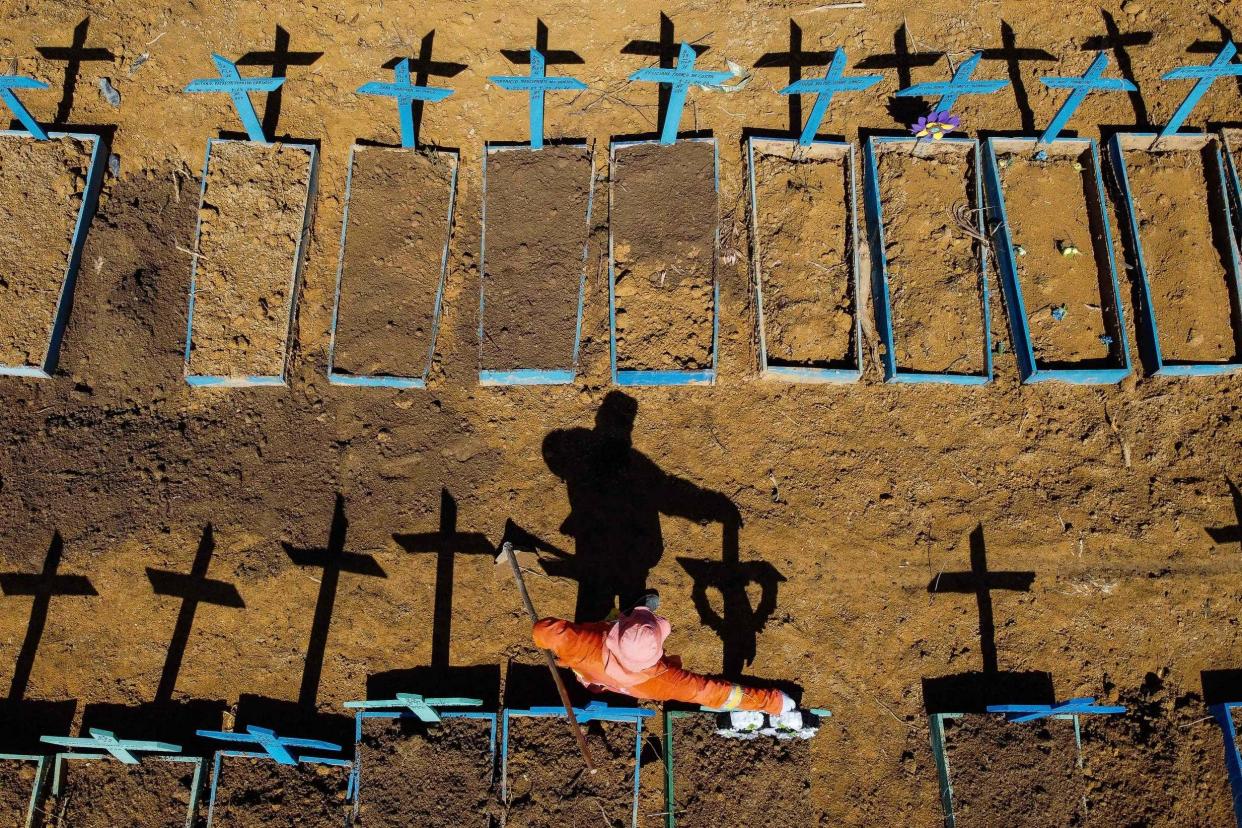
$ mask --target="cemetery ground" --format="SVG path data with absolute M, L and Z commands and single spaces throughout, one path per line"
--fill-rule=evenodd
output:
M 0 573 L 23 574 L 0 598 L 1 719 L 13 735 L 75 732 L 88 721 L 137 738 L 179 738 L 194 727 L 255 723 L 352 744 L 342 702 L 394 691 L 426 692 L 471 677 L 513 660 L 537 663 L 518 596 L 489 559 L 509 520 L 543 541 L 552 574 L 527 576 L 539 611 L 567 617 L 606 598 L 592 572 L 605 571 L 658 588 L 675 633 L 668 646 L 694 668 L 791 682 L 834 715 L 801 754 L 789 812 L 843 826 L 942 824 L 924 687 L 996 671 L 1135 709 L 1138 719 L 1095 722 L 1084 738 L 1085 779 L 1066 786 L 1084 824 L 1210 825 L 1229 805 L 1219 734 L 1203 703 L 1202 671 L 1241 667 L 1238 618 L 1242 602 L 1242 421 L 1238 377 L 1148 377 L 1139 363 L 1134 296 L 1113 189 L 1108 206 L 1134 374 L 1118 386 L 1022 385 L 993 262 L 990 266 L 995 381 L 980 387 L 883 384 L 868 278 L 862 279 L 863 380 L 849 385 L 797 385 L 759 379 L 747 228 L 743 128 L 788 132 L 809 106 L 773 94 L 796 77 L 818 76 L 837 45 L 883 84 L 836 100 L 821 131 L 858 141 L 860 129 L 900 130 L 906 121 L 896 88 L 949 77 L 943 53 L 985 52 L 977 77 L 1010 79 L 1011 89 L 957 105 L 966 131 L 1036 132 L 1064 100 L 1037 78 L 1082 73 L 1101 48 L 1141 94 L 1092 94 L 1070 124 L 1083 137 L 1164 124 L 1189 85 L 1158 80 L 1172 66 L 1209 62 L 1223 38 L 1242 35 L 1238 5 L 1210 0 L 1131 0 L 1098 4 L 869 0 L 864 10 L 726 0 L 715 4 L 430 2 L 413 5 L 102 0 L 90 6 L 43 0 L 0 7 L 0 52 L 53 88 L 25 98 L 39 121 L 109 130 L 120 167 L 104 181 L 54 379 L 0 378 Z M 657 88 L 621 82 L 631 71 L 672 57 L 681 38 L 705 46 L 702 68 L 760 64 L 743 94 L 691 93 L 682 130 L 709 130 L 719 144 L 719 368 L 712 387 L 615 389 L 609 385 L 607 141 L 656 129 Z M 254 97 L 273 135 L 320 143 L 314 222 L 295 310 L 287 388 L 190 389 L 182 375 L 187 299 L 205 141 L 235 124 L 228 98 L 179 94 L 215 51 L 237 59 L 244 75 L 288 75 L 280 94 Z M 391 102 L 352 95 L 399 55 L 427 63 L 430 82 L 459 90 L 421 114 L 420 139 L 462 152 L 437 352 L 424 389 L 361 389 L 329 384 L 326 375 L 349 149 L 357 139 L 398 143 Z M 525 139 L 524 97 L 488 88 L 487 75 L 521 73 L 501 50 L 529 48 L 545 26 L 550 72 L 583 78 L 590 90 L 548 96 L 547 133 L 593 143 L 596 186 L 577 381 L 556 387 L 480 387 L 478 329 L 482 142 Z M 1242 122 L 1241 85 L 1220 80 L 1186 128 Z M 649 795 L 659 757 L 645 755 L 640 819 L 657 825 L 663 800 Z M 954 591 L 939 580 L 980 560 L 1003 580 L 976 571 Z M 965 777 L 980 808 L 995 783 L 975 772 Z M 316 807 L 344 810 L 336 778 Z M 105 76 L 122 96 L 116 109 L 97 90 Z

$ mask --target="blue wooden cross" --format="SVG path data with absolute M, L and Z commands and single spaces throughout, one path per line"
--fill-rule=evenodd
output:
M 1041 82 L 1050 89 L 1069 89 L 1073 91 L 1050 123 L 1040 139 L 1040 143 L 1050 143 L 1054 141 L 1075 111 L 1091 91 L 1121 91 L 1132 92 L 1137 91 L 1136 85 L 1125 78 L 1104 78 L 1103 74 L 1108 65 L 1107 53 L 1101 51 L 1084 74 L 1080 77 L 1061 77 L 1049 76 L 1041 78 Z
M 356 90 L 360 94 L 393 97 L 397 103 L 402 147 L 413 149 L 416 145 L 413 106 L 415 101 L 439 102 L 453 94 L 454 90 L 447 88 L 414 85 L 411 78 L 410 59 L 404 58 L 394 68 L 395 82 L 368 82 Z
M 89 728 L 90 738 L 83 738 L 48 736 L 41 736 L 40 741 L 54 745 L 72 748 L 85 748 L 105 751 L 123 763 L 132 765 L 139 764 L 139 759 L 133 755 L 134 751 L 146 752 L 179 753 L 182 746 L 162 742 L 126 740 L 117 739 L 112 731 L 93 728 Z
M 530 51 L 530 76 L 490 76 L 489 80 L 508 91 L 526 91 L 529 95 L 529 113 L 530 141 L 532 149 L 540 149 L 543 145 L 544 96 L 547 91 L 579 90 L 587 88 L 586 84 L 575 78 L 564 76 L 546 76 L 546 58 L 540 50 L 532 47 Z
M 187 85 L 184 91 L 188 93 L 226 93 L 231 98 L 250 140 L 257 143 L 269 143 L 248 93 L 257 92 L 265 93 L 274 91 L 283 85 L 285 79 L 281 77 L 267 78 L 241 78 L 234 63 L 217 54 L 211 56 L 221 77 L 217 78 L 196 79 Z
M 675 68 L 648 67 L 638 70 L 631 75 L 629 80 L 669 84 L 671 89 L 661 133 L 660 144 L 669 145 L 675 142 L 689 86 L 696 85 L 707 87 L 717 86 L 733 75 L 729 72 L 716 72 L 693 69 L 698 53 L 684 40 L 680 45 L 679 54 Z
M 278 736 L 272 730 L 248 724 L 244 733 L 204 730 L 196 730 L 197 736 L 228 742 L 235 742 L 256 745 L 262 750 L 263 754 L 252 754 L 257 757 L 265 756 L 285 765 L 295 765 L 300 761 L 306 761 L 308 758 L 326 763 L 336 763 L 344 760 L 327 760 L 316 757 L 299 756 L 295 759 L 287 748 L 302 748 L 320 751 L 341 752 L 342 746 L 330 742 L 308 739 L 293 738 Z
M 646 718 L 654 715 L 654 711 L 641 708 L 633 708 L 611 707 L 608 703 L 594 699 L 584 708 L 574 707 L 575 718 L 581 723 L 597 720 L 606 721 L 621 718 Z M 529 713 L 540 716 L 562 715 L 566 712 L 564 706 L 530 707 Z
M 426 698 L 419 694 L 397 693 L 395 699 L 383 700 L 350 701 L 344 703 L 344 707 L 352 709 L 381 709 L 406 708 L 421 721 L 427 723 L 441 723 L 441 717 L 436 707 L 478 707 L 482 705 L 482 700 L 467 698 Z
M 1242 64 L 1232 62 L 1238 50 L 1232 41 L 1227 41 L 1209 66 L 1186 66 L 1175 69 L 1165 74 L 1162 80 L 1178 80 L 1193 79 L 1197 82 L 1171 117 L 1168 123 L 1160 134 L 1161 138 L 1169 137 L 1177 132 L 1216 79 L 1227 76 L 1242 76 Z
M 916 84 L 896 92 L 896 97 L 919 97 L 938 94 L 942 96 L 939 101 L 932 109 L 936 112 L 949 112 L 961 96 L 979 94 L 992 94 L 1010 85 L 1008 80 L 977 81 L 970 78 L 983 56 L 982 52 L 976 52 L 956 69 L 950 82 L 935 82 Z
M 862 91 L 884 80 L 882 75 L 868 75 L 845 78 L 843 74 L 846 62 L 846 55 L 843 48 L 838 47 L 823 78 L 809 78 L 799 80 L 780 90 L 779 94 L 785 95 L 819 93 L 803 128 L 799 141 L 801 146 L 809 146 L 813 141 L 822 120 L 836 92 L 841 91 Z
M 0 75 L 0 99 L 20 123 L 24 126 L 31 136 L 38 140 L 47 140 L 48 136 L 17 97 L 13 90 L 24 89 L 47 89 L 49 84 L 32 78 L 15 75 Z
M 1012 704 L 990 705 L 986 707 L 987 713 L 1004 713 L 1007 720 L 1014 723 L 1028 722 L 1059 715 L 1106 714 L 1118 714 L 1127 712 L 1125 706 L 1110 706 L 1096 705 L 1093 697 L 1077 697 L 1060 704 Z

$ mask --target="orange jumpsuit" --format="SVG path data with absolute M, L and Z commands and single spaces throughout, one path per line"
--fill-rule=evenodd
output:
M 779 690 L 752 688 L 723 680 L 711 678 L 681 669 L 679 657 L 665 655 L 653 666 L 635 674 L 637 681 L 624 687 L 616 686 L 617 680 L 605 673 L 605 660 L 608 656 L 604 639 L 613 622 L 574 623 L 560 619 L 548 618 L 535 623 L 533 634 L 534 642 L 538 647 L 552 651 L 561 665 L 570 668 L 588 688 L 609 690 L 642 699 L 658 701 L 676 701 L 724 710 L 751 710 L 777 714 L 781 712 L 782 700 Z

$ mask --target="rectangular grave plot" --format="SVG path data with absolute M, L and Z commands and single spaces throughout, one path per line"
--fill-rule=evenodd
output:
M 52 791 L 54 799 L 46 809 L 58 815 L 57 826 L 67 828 L 190 828 L 194 825 L 202 775 L 202 759 L 186 757 L 143 757 L 137 765 L 125 764 L 108 756 L 87 756 L 61 753 L 56 756 Z
M 36 803 L 44 777 L 47 760 L 43 757 L 12 754 L 0 754 L 0 825 L 22 828 L 33 824 Z
M 669 785 L 670 828 L 710 828 L 721 825 L 743 825 L 758 828 L 808 828 L 820 825 L 820 817 L 811 799 L 811 764 L 810 741 L 799 739 L 782 740 L 761 736 L 748 741 L 717 735 L 716 714 L 679 712 L 668 715 L 666 736 L 671 770 Z
M 482 243 L 483 276 L 480 299 L 480 381 L 484 384 L 548 384 L 572 382 L 576 373 L 585 285 L 586 260 L 593 199 L 593 152 L 585 145 L 565 145 L 532 149 L 526 146 L 488 146 L 484 160 L 484 221 Z
M 48 378 L 55 371 L 62 334 L 68 319 L 81 252 L 96 203 L 102 176 L 99 136 L 75 133 L 50 132 L 48 141 L 39 141 L 20 129 L 0 131 L 0 374 Z
M 500 823 L 493 786 L 496 732 L 496 714 L 464 714 L 443 713 L 440 725 L 421 723 L 414 715 L 362 713 L 358 717 L 355 819 L 359 825 L 396 827 L 416 824 L 421 828 L 457 828 L 471 825 L 483 828 Z
M 585 773 L 582 754 L 564 716 L 529 716 L 508 712 L 505 736 L 502 795 L 506 809 L 505 828 L 542 828 L 546 826 L 598 825 L 619 828 L 636 825 L 638 735 L 639 727 L 634 721 L 598 721 L 580 722 L 598 771 L 593 775 Z
M 348 764 L 300 763 L 296 765 L 283 765 L 269 758 L 224 751 L 216 753 L 207 828 L 339 828 L 349 819 L 352 767 Z
M 354 146 L 351 151 L 338 271 L 328 378 L 334 384 L 395 387 L 423 387 L 435 353 L 455 202 L 458 156 L 455 152 Z
M 717 150 L 714 138 L 680 140 L 668 147 L 651 142 L 614 142 L 611 147 L 610 230 L 610 309 L 613 380 L 622 385 L 712 383 L 716 372 L 718 288 L 715 267 L 718 239 Z
M 1126 238 L 1140 280 L 1136 323 L 1142 355 L 1153 373 L 1184 375 L 1216 374 L 1242 370 L 1242 312 L 1239 308 L 1239 258 L 1228 206 L 1224 163 L 1218 139 L 1213 136 L 1179 135 L 1159 140 L 1149 134 L 1119 134 L 1110 139 L 1110 156 L 1124 204 Z
M 1024 381 L 1058 380 L 1085 383 L 1116 383 L 1128 375 L 1130 369 L 1114 259 L 1096 147 L 1089 139 L 1062 138 L 1045 145 L 1033 139 L 1009 139 L 989 138 L 985 158 L 985 179 L 999 268 L 1021 373 Z
M 803 381 L 856 381 L 861 375 L 861 332 L 857 312 L 857 284 L 858 262 L 854 150 L 851 144 L 821 141 L 803 147 L 793 140 L 749 138 L 748 144 L 751 202 L 752 261 L 756 291 L 762 376 L 770 378 Z
M 185 355 L 187 383 L 197 386 L 281 385 L 285 380 L 305 243 L 309 234 L 317 165 L 317 150 L 313 145 L 288 143 L 262 144 L 246 141 L 210 139 L 205 164 L 191 278 L 189 320 Z
M 865 146 L 867 174 L 866 204 L 871 231 L 873 290 L 879 332 L 885 343 L 886 381 L 980 384 L 990 381 L 992 371 L 986 251 L 962 225 L 980 230 L 982 201 L 978 143 L 972 139 L 945 139 L 935 142 L 901 138 L 872 137 Z

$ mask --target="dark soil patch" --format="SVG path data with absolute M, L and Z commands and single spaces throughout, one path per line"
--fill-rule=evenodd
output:
M 755 150 L 757 250 L 763 287 L 763 311 L 767 356 L 770 363 L 803 366 L 841 366 L 855 360 L 855 324 L 848 157 L 827 157 L 819 147 L 802 148 L 792 144 L 772 144 Z
M 634 803 L 635 725 L 617 722 L 593 722 L 583 725 L 597 771 L 594 775 L 587 773 L 577 744 L 564 718 L 511 717 L 509 725 L 506 828 L 627 828 L 631 823 Z
M 1228 250 L 1228 233 L 1222 222 L 1225 206 L 1218 182 L 1213 143 L 1203 150 L 1125 151 L 1128 178 L 1136 212 L 1162 358 L 1171 361 L 1228 362 L 1236 358 L 1238 350 L 1231 319 L 1230 274 L 1222 251 Z
M 616 149 L 613 175 L 611 215 L 616 288 L 617 368 L 624 370 L 698 370 L 712 367 L 713 293 L 715 270 L 715 244 L 718 220 L 714 146 L 706 142 L 685 142 L 667 146 L 644 144 Z
M 922 145 L 915 155 L 907 144 L 888 150 L 881 145 L 877 150 L 896 363 L 899 370 L 920 373 L 983 374 L 985 346 L 979 257 L 974 240 L 957 225 L 953 211 L 956 204 L 975 208 L 973 167 L 966 152 L 957 145 Z
M 490 744 L 491 723 L 484 720 L 449 717 L 441 725 L 429 727 L 412 719 L 365 719 L 359 759 L 361 764 L 361 795 L 357 824 L 369 826 L 406 826 L 415 822 L 421 828 L 454 828 L 472 825 L 483 827 L 489 825 L 490 813 L 495 805 L 492 790 L 493 765 Z
M 350 771 L 347 767 L 317 764 L 281 765 L 271 760 L 225 757 L 222 764 L 214 808 L 213 828 L 340 828 L 348 814 L 347 790 Z
M 954 810 L 959 828 L 1012 826 L 1061 828 L 1075 824 L 1081 819 L 1086 782 L 1082 770 L 1077 767 L 1077 754 L 1072 721 L 1059 719 L 1046 719 L 1030 723 L 1014 724 L 994 715 L 968 715 L 945 720 L 945 743 L 953 792 Z
M 786 740 L 764 737 L 748 740 L 725 738 L 716 734 L 716 719 L 710 715 L 690 715 L 673 721 L 674 807 L 677 828 L 707 828 L 724 825 L 755 826 L 759 828 L 794 828 L 819 824 L 811 800 L 811 762 L 810 741 L 797 739 Z
M 30 801 L 37 775 L 37 763 L 32 761 L 0 760 L 0 825 L 21 828 L 25 823 Z
M 355 153 L 333 356 L 333 371 L 347 374 L 424 377 L 432 357 L 436 300 L 442 278 L 445 248 L 451 229 L 449 222 L 453 178 L 457 162 L 452 155 L 387 148 L 358 148 Z
M 39 366 L 43 363 L 69 258 L 73 231 L 86 189 L 91 155 L 90 145 L 71 138 L 37 141 L 29 138 L 0 136 L 0 364 L 12 366 Z
M 1103 270 L 1094 252 L 1112 241 L 1101 236 L 1091 218 L 1095 205 L 1095 187 L 1091 151 L 1069 154 L 1045 150 L 1049 156 L 1045 161 L 1035 160 L 1032 153 L 1007 153 L 998 158 L 1012 243 L 1025 254 L 1015 256 L 1036 365 L 1043 367 L 1108 360 L 1111 347 L 1100 338 L 1108 334 L 1100 285 L 1111 283 L 1105 257 Z
M 592 154 L 587 148 L 549 147 L 540 150 L 505 149 L 487 155 L 484 299 L 481 365 L 484 370 L 567 369 L 574 366 L 580 287 L 585 265 L 585 246 L 588 238 L 587 211 L 593 173 Z
M 116 828 L 123 825 L 129 828 L 185 828 L 196 767 L 189 762 L 172 762 L 146 757 L 139 765 L 128 765 L 112 760 L 68 760 L 62 763 L 60 795 L 46 807 L 50 826 L 57 828 Z
M 213 145 L 200 215 L 200 231 L 193 312 L 190 369 L 192 374 L 222 376 L 275 376 L 283 373 L 292 308 L 290 289 L 308 196 L 310 157 L 306 150 L 279 144 L 261 145 L 244 142 L 228 142 Z

